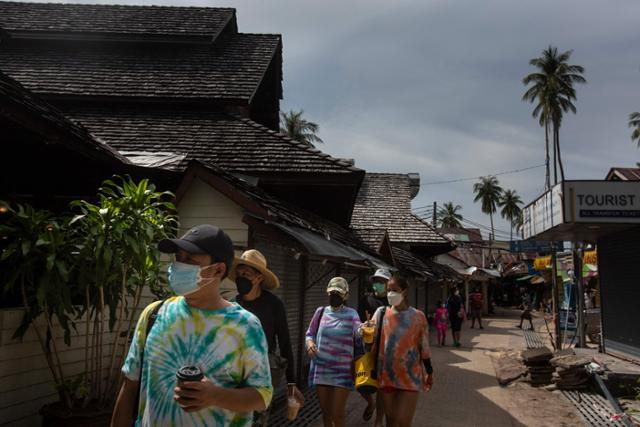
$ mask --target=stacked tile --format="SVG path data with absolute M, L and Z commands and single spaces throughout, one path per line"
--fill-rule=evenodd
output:
M 592 361 L 588 358 L 570 354 L 557 356 L 551 359 L 551 364 L 556 368 L 556 374 L 554 377 L 554 382 L 559 390 L 583 390 L 589 387 L 589 375 L 584 367 Z
M 552 382 L 552 378 L 555 368 L 548 363 L 553 357 L 552 351 L 545 347 L 529 349 L 522 353 L 522 358 L 524 363 L 527 367 L 529 382 L 535 386 L 539 386 L 549 384 Z

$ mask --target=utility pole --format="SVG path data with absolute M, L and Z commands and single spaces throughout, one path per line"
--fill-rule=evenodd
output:
M 433 203 L 433 218 L 432 216 L 433 226 L 435 228 L 437 228 L 437 203 L 435 200 Z

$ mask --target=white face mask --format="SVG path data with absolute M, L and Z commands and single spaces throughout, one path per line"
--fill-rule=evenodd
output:
M 390 291 L 388 292 L 387 293 L 387 298 L 390 305 L 395 307 L 401 304 L 404 298 L 401 292 Z

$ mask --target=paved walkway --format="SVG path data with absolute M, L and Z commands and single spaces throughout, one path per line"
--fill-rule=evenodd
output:
M 500 387 L 497 383 L 491 359 L 487 354 L 498 349 L 524 349 L 524 339 L 520 330 L 514 327 L 518 323 L 517 312 L 503 312 L 494 317 L 485 319 L 484 330 L 470 329 L 468 323 L 463 326 L 461 348 L 432 346 L 432 359 L 435 372 L 435 382 L 433 390 L 421 395 L 413 425 L 429 427 L 478 426 L 534 426 L 538 427 L 583 426 L 573 407 L 559 394 L 533 388 L 521 382 L 507 387 Z M 372 426 L 374 422 L 363 423 L 361 416 L 365 406 L 364 401 L 357 393 L 351 393 L 347 408 L 347 426 Z M 540 318 L 535 325 L 544 328 L 544 323 Z M 315 427 L 321 427 L 323 422 L 319 421 Z

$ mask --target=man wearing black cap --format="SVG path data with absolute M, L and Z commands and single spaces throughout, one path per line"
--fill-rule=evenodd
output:
M 169 284 L 177 295 L 159 304 L 154 302 L 144 310 L 140 318 L 122 371 L 125 377 L 114 411 L 112 426 L 131 426 L 133 421 L 142 426 L 169 425 L 222 425 L 251 426 L 253 411 L 262 411 L 269 405 L 273 392 L 269 367 L 266 339 L 259 320 L 244 309 L 223 299 L 219 292 L 220 282 L 227 276 L 234 258 L 233 244 L 228 235 L 218 228 L 210 225 L 200 225 L 191 229 L 180 239 L 165 239 L 158 244 L 159 251 L 175 254 L 175 261 L 170 264 L 168 271 Z M 198 381 L 176 381 L 176 372 L 184 367 L 189 367 L 189 372 L 202 372 L 203 378 Z M 153 318 L 152 328 L 146 327 Z M 139 408 L 134 415 L 137 402 Z

